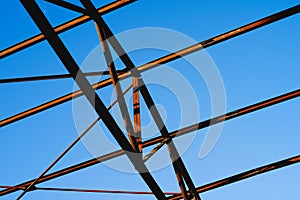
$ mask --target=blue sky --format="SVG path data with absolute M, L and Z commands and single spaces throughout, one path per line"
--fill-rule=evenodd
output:
M 206 49 L 218 69 L 223 81 L 226 94 L 227 111 L 231 111 L 299 88 L 299 41 L 300 30 L 299 25 L 300 16 L 299 14 Z M 199 151 L 207 129 L 196 132 L 193 143 L 182 156 L 197 187 L 202 185 L 243 171 L 299 154 L 299 98 L 226 122 L 218 142 L 213 150 L 203 159 L 199 159 Z M 115 34 L 136 28 L 155 27 L 171 29 L 186 35 L 196 41 L 201 41 L 274 13 L 298 4 L 300 1 L 216 1 L 175 1 L 141 0 L 107 15 L 104 18 Z M 2 154 L 0 169 L 0 185 L 12 185 L 32 179 L 39 175 L 78 135 L 74 122 L 71 101 L 0 129 L 0 150 Z M 221 199 L 299 199 L 299 166 L 295 165 L 201 194 L 202 199 L 216 200 Z M 65 80 L 4 84 L 0 85 L 0 90 L 2 95 L 0 118 L 3 119 L 72 91 L 75 83 L 69 79 Z M 138 175 L 121 172 L 102 165 L 98 165 L 39 185 L 45 187 L 66 187 L 75 188 L 128 190 L 147 191 L 147 187 Z M 43 42 L 34 46 L 1 60 L 0 79 L 18 77 L 66 73 L 65 69 L 47 43 Z M 0 50 L 40 32 L 18 0 L 1 2 L 1 30 Z M 93 23 L 91 22 L 60 35 L 77 62 L 81 65 L 86 57 L 99 43 Z M 202 80 L 196 80 L 191 71 L 184 72 L 179 69 L 186 62 L 176 61 L 169 64 L 180 72 L 189 80 L 195 80 L 194 89 L 198 99 L 201 112 L 198 122 L 210 117 L 210 96 Z M 112 196 L 105 194 L 88 194 L 36 191 L 27 193 L 23 199 L 111 199 Z M 50 171 L 55 171 L 86 160 L 93 157 L 81 142 Z M 42 9 L 54 26 L 79 15 L 75 13 L 62 9 L 42 1 L 38 1 Z M 154 100 L 164 106 L 167 114 L 167 125 L 171 131 L 177 118 L 172 116 L 180 115 L 179 111 L 172 112 L 177 104 L 168 103 L 168 93 L 162 96 L 159 87 L 150 87 Z M 171 166 L 155 171 L 153 175 L 164 191 L 179 191 Z M 139 65 L 165 54 L 165 51 L 150 51 L 132 54 L 133 61 Z M 99 92 L 105 102 L 109 105 L 110 97 L 111 87 Z M 115 195 L 113 199 L 141 199 L 131 195 Z M 18 192 L 0 198 L 5 200 L 17 198 Z M 111 1 L 93 1 L 98 7 Z M 144 108 L 144 124 L 149 119 Z M 143 199 L 154 199 L 150 196 L 143 196 Z M 77 5 L 80 1 L 71 1 Z M 156 40 L 160 38 L 149 38 L 149 40 Z

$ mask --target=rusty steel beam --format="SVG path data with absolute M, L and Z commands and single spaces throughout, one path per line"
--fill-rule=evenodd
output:
M 91 1 L 87 0 L 85 1 L 81 1 L 87 12 L 95 22 L 97 31 L 99 36 L 102 48 L 104 55 L 112 81 L 114 89 L 119 105 L 119 106 L 124 123 L 128 136 L 130 143 L 137 153 L 139 148 L 136 139 L 134 135 L 134 129 L 131 120 L 126 102 L 123 94 L 122 91 L 121 85 L 116 72 L 116 68 L 114 63 L 107 39 L 109 36 L 106 35 L 106 32 L 103 26 L 104 21 L 103 20 L 92 3 Z
M 34 45 L 45 40 L 45 36 L 41 33 L 30 38 L 18 43 L 0 51 L 0 59 L 2 59 L 8 56 L 18 52 L 24 49 Z M 82 15 L 78 17 L 59 25 L 54 28 L 55 32 L 59 34 L 66 31 L 78 26 L 91 20 L 89 16 L 85 15 Z M 102 14 L 106 14 L 117 9 L 127 5 L 136 1 L 137 0 L 119 0 L 106 5 L 98 9 L 98 12 Z
M 232 111 L 227 113 L 198 123 L 178 130 L 174 131 L 170 133 L 170 137 L 174 138 L 175 137 L 179 136 L 198 130 L 217 124 L 237 117 L 268 107 L 288 100 L 296 98 L 300 96 L 300 89 L 287 93 L 279 96 L 277 96 L 272 98 L 258 103 L 247 106 L 243 108 Z M 163 141 L 165 139 L 162 137 L 157 137 L 143 142 L 143 147 L 151 146 L 152 145 Z
M 295 164 L 299 163 L 300 161 L 300 155 L 297 156 L 289 158 L 276 162 L 256 168 L 248 171 L 231 176 L 211 183 L 201 186 L 197 188 L 197 192 L 200 193 L 206 192 L 224 186 L 253 177 L 254 176 L 265 173 L 285 167 Z M 182 194 L 177 194 L 167 198 L 170 200 L 177 200 L 182 198 Z
M 134 125 L 134 133 L 138 146 L 138 152 L 142 153 L 142 144 L 141 125 L 140 107 L 140 103 L 139 86 L 139 79 L 137 76 L 133 76 L 135 77 L 132 77 L 132 81 L 133 89 L 132 87 L 133 95 L 132 93 L 133 99 L 133 107 Z M 145 163 L 145 160 L 144 161 Z
M 145 162 L 151 158 L 160 148 L 164 146 L 164 144 L 170 139 L 164 139 L 163 141 L 158 143 L 157 146 L 154 147 L 149 153 L 145 155 L 143 159 L 144 159 L 144 163 Z
M 218 117 L 209 119 L 187 127 L 171 132 L 171 137 L 175 137 L 196 131 L 210 126 L 217 123 L 210 123 L 213 122 L 218 122 L 218 123 L 240 116 L 257 111 L 258 110 L 268 107 L 296 98 L 300 96 L 300 89 L 278 96 L 269 99 L 255 104 L 238 109 L 227 113 Z M 60 177 L 85 168 L 90 167 L 99 163 L 124 155 L 124 150 L 118 150 L 89 160 L 69 167 L 52 173 L 41 178 L 38 183 L 40 183 Z M 165 142 L 163 138 L 157 137 L 158 138 L 148 140 L 142 143 L 143 148 L 148 147 L 152 145 L 160 143 L 161 139 Z M 1 196 L 20 190 L 16 188 L 8 189 L 0 191 L 0 196 Z M 26 182 L 16 185 L 16 187 L 26 187 L 34 180 L 31 180 Z
M 290 8 L 274 14 L 261 19 L 256 21 L 240 27 L 227 32 L 206 40 L 173 53 L 167 55 L 150 62 L 139 67 L 139 71 L 143 71 L 167 63 L 180 58 L 184 56 L 188 55 L 192 53 L 212 46 L 238 36 L 249 32 L 259 28 L 270 24 L 288 17 L 296 14 L 300 12 L 300 4 Z
M 241 27 L 211 38 L 176 52 L 152 61 L 138 67 L 136 68 L 140 73 L 145 71 L 174 60 L 186 55 L 190 54 L 198 50 L 209 47 L 227 40 L 234 37 L 241 35 L 256 29 L 272 23 L 283 19 L 296 14 L 300 12 L 300 5 L 295 6 L 264 18 Z M 0 127 L 2 127 L 35 114 L 45 110 L 61 104 L 83 95 L 82 91 L 78 90 L 55 99 L 15 115 L 7 118 L 0 121 Z M 94 89 L 99 89 L 107 86 L 112 84 L 111 79 L 107 79 L 92 85 Z M 131 72 L 126 72 L 118 75 L 119 80 L 127 78 L 131 76 Z
M 21 0 L 21 2 L 35 23 L 41 31 L 45 36 L 49 44 L 55 52 L 59 58 L 83 92 L 87 99 L 100 117 L 106 126 L 120 146 L 124 150 L 126 155 L 129 159 L 144 181 L 146 183 L 157 199 L 167 199 L 161 189 L 148 170 L 142 159 L 136 156 L 135 156 L 133 148 L 128 141 L 112 116 L 106 108 L 104 104 L 90 84 L 86 78 L 62 41 L 58 36 L 45 16 L 34 0 Z M 17 199 L 20 199 L 31 187 L 27 187 L 19 196 Z
M 87 189 L 69 188 L 58 188 L 40 187 L 36 187 L 36 190 L 53 191 L 58 191 L 71 192 L 75 192 L 92 193 L 100 193 L 117 194 L 127 194 L 144 195 L 153 195 L 153 192 L 139 191 L 133 191 L 115 190 L 107 190 L 91 189 Z M 174 195 L 179 194 L 178 192 L 164 192 L 165 195 Z

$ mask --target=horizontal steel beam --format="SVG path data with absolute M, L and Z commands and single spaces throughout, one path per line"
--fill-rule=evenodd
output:
M 46 75 L 38 76 L 26 77 L 14 78 L 0 79 L 0 84 L 9 83 L 15 83 L 24 82 L 37 81 L 52 80 L 63 79 L 72 78 L 70 74 L 58 74 L 56 75 Z M 109 72 L 107 71 L 101 71 L 97 72 L 85 72 L 84 75 L 87 76 L 96 76 L 109 75 Z M 126 70 L 117 70 L 117 71 L 118 74 L 123 73 L 128 71 Z
M 138 67 L 139 72 L 143 72 L 145 71 L 174 60 L 186 55 L 190 54 L 198 50 L 212 46 L 221 42 L 240 35 L 256 29 L 274 22 L 285 18 L 291 16 L 300 12 L 300 5 L 296 6 L 269 16 L 241 27 L 209 39 L 176 52 L 160 58 Z M 48 109 L 66 102 L 83 95 L 82 91 L 79 90 L 60 97 L 48 102 L 25 111 L 13 116 L 7 118 L 0 121 L 0 127 L 2 127 L 35 114 Z M 92 85 L 94 89 L 99 89 L 107 86 L 112 84 L 111 79 L 107 79 L 100 82 Z M 130 72 L 119 74 L 118 77 L 121 80 L 127 78 L 131 76 Z
M 2 59 L 8 56 L 18 52 L 24 49 L 34 45 L 45 40 L 45 36 L 41 33 L 30 38 L 18 43 L 0 51 L 0 59 Z M 78 17 L 64 23 L 54 28 L 55 32 L 59 34 L 60 33 L 64 32 L 78 26 L 91 20 L 89 16 L 85 15 L 82 15 Z M 102 15 L 110 12 L 136 1 L 137 0 L 120 0 L 111 3 L 102 7 L 98 9 L 98 12 Z

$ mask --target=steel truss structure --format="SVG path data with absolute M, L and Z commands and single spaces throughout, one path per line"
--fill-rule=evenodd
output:
M 0 58 L 4 58 L 38 43 L 47 40 L 69 73 L 68 74 L 2 79 L 0 83 L 6 83 L 70 78 L 75 80 L 80 90 L 65 95 L 0 121 L 0 127 L 3 127 L 61 104 L 83 95 L 86 97 L 95 110 L 99 117 L 68 146 L 64 152 L 36 178 L 13 186 L 1 186 L 0 197 L 21 190 L 22 192 L 17 199 L 21 199 L 26 193 L 35 190 L 46 190 L 82 192 L 139 194 L 152 194 L 158 199 L 193 199 L 200 200 L 201 193 L 252 177 L 261 174 L 300 162 L 300 155 L 266 165 L 198 187 L 194 185 L 192 179 L 173 142 L 173 138 L 198 130 L 269 107 L 300 96 L 300 89 L 293 91 L 232 111 L 175 131 L 170 132 L 165 125 L 152 97 L 145 83 L 141 74 L 143 72 L 180 58 L 199 50 L 204 49 L 293 15 L 300 13 L 300 5 L 295 6 L 251 23 L 214 37 L 152 61 L 137 67 L 132 61 L 101 16 L 114 11 L 135 1 L 136 0 L 120 0 L 109 4 L 96 10 L 90 0 L 80 0 L 82 7 L 60 0 L 46 0 L 58 6 L 81 13 L 81 16 L 53 28 L 42 11 L 34 0 L 21 0 L 21 2 L 42 33 L 1 51 Z M 63 188 L 50 188 L 38 187 L 37 184 L 51 180 L 123 155 L 126 155 L 152 192 L 142 192 L 107 190 L 95 190 Z M 83 73 L 58 35 L 64 32 L 91 20 L 95 22 L 96 27 L 109 71 Z M 101 119 L 122 149 L 80 163 L 58 171 L 48 173 L 51 168 Z M 181 192 L 173 193 L 164 192 L 157 183 L 144 163 L 164 145 L 167 146 L 179 187 Z M 140 125 L 140 98 L 143 98 L 160 132 L 160 136 L 142 142 L 142 131 Z M 102 88 L 113 85 L 117 99 L 107 108 L 95 91 Z M 119 105 L 128 136 L 128 140 L 109 111 L 115 104 Z M 134 121 L 131 121 L 128 108 L 123 95 L 133 88 L 133 95 Z M 117 70 L 112 59 L 110 45 L 118 55 L 126 67 L 121 70 Z M 96 76 L 103 74 L 111 77 L 92 85 L 87 81 L 87 76 Z M 132 84 L 123 91 L 119 81 L 132 78 Z M 144 147 L 154 146 L 152 151 L 146 155 L 142 154 Z

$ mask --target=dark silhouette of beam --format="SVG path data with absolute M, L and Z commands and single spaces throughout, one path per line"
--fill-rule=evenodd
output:
M 81 7 L 66 1 L 62 0 L 44 0 L 50 3 L 54 4 L 67 9 L 70 10 L 77 12 L 78 12 L 85 15 L 90 16 L 86 11 L 85 9 Z
M 21 2 L 35 23 L 41 31 L 45 36 L 48 42 L 59 58 L 83 92 L 86 97 L 99 116 L 100 116 L 103 122 L 116 140 L 123 150 L 142 178 L 149 187 L 156 197 L 158 199 L 166 199 L 164 194 L 148 170 L 142 159 L 135 155 L 134 150 L 113 118 L 95 91 L 90 84 L 69 52 L 59 37 L 34 0 L 21 0 Z M 25 195 L 28 190 L 30 190 L 30 185 L 21 193 L 17 199 L 21 199 L 23 195 Z

